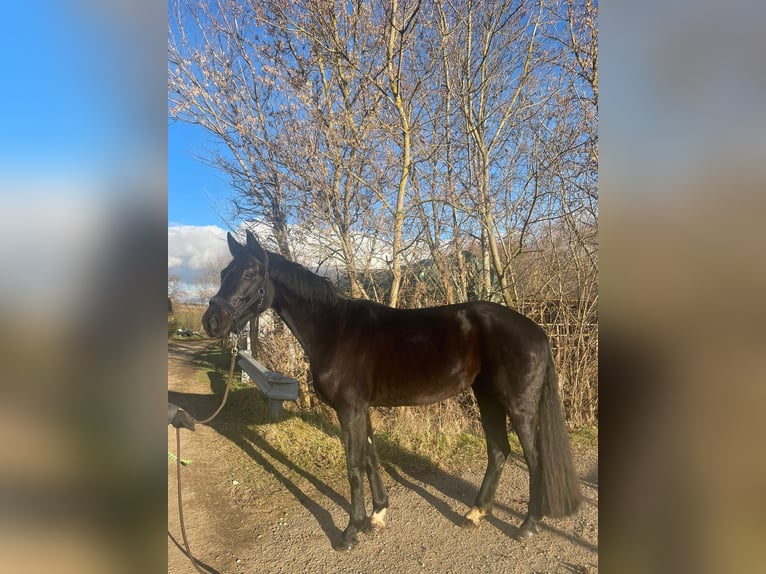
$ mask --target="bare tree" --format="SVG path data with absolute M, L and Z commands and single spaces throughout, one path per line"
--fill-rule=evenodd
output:
M 377 188 L 379 179 L 375 171 L 379 131 L 376 113 L 380 96 L 370 89 L 358 69 L 350 65 L 334 46 L 357 46 L 365 35 L 364 15 L 359 5 L 351 13 L 336 10 L 335 4 L 330 2 L 312 7 L 312 3 L 263 2 L 259 14 L 260 22 L 276 46 L 272 53 L 274 73 L 286 88 L 293 103 L 291 118 L 294 152 L 287 158 L 292 184 L 301 191 L 303 200 L 298 206 L 298 216 L 315 230 L 317 239 L 328 236 L 325 247 L 344 262 L 344 268 L 353 296 L 369 297 L 358 276 L 360 266 L 358 237 L 370 232 L 363 221 L 365 212 L 377 209 L 375 196 L 384 195 Z
M 343 57 L 348 66 L 366 80 L 369 86 L 379 93 L 383 104 L 378 117 L 381 125 L 388 128 L 392 144 L 399 148 L 398 174 L 393 183 L 395 192 L 390 195 L 384 187 L 371 186 L 393 219 L 391 243 L 390 264 L 392 279 L 388 299 L 389 306 L 397 306 L 402 278 L 402 254 L 404 250 L 404 232 L 407 194 L 413 162 L 413 152 L 412 148 L 415 116 L 414 98 L 426 76 L 423 69 L 414 69 L 411 65 L 415 58 L 418 27 L 416 23 L 421 4 L 420 0 L 409 1 L 389 0 L 383 6 L 382 14 L 372 10 L 362 10 L 359 4 L 352 8 L 352 15 L 365 17 L 366 38 L 360 43 L 350 43 L 347 38 L 336 35 L 331 39 L 330 51 Z M 392 169 L 391 162 L 387 162 L 387 168 Z
M 271 226 L 280 252 L 289 258 L 288 223 L 296 200 L 285 170 L 280 146 L 289 142 L 272 122 L 284 112 L 278 88 L 263 61 L 269 46 L 257 43 L 258 34 L 253 19 L 253 7 L 247 3 L 225 2 L 211 4 L 206 0 L 192 3 L 181 0 L 173 6 L 168 45 L 169 117 L 201 126 L 215 137 L 223 146 L 212 151 L 209 161 L 229 175 L 232 186 L 245 201 L 234 201 L 239 214 L 263 219 Z
M 179 297 L 180 289 L 181 278 L 176 274 L 168 274 L 168 299 L 172 301 L 177 302 Z
M 539 58 L 537 32 L 540 25 L 542 1 L 534 2 L 500 2 L 493 4 L 469 1 L 465 14 L 450 5 L 446 8 L 440 6 L 440 31 L 445 36 L 444 48 L 447 52 L 444 61 L 449 79 L 448 87 L 459 108 L 468 156 L 466 177 L 475 187 L 474 206 L 480 227 L 483 269 L 482 297 L 488 297 L 492 289 L 491 270 L 499 281 L 501 296 L 510 306 L 515 300 L 508 268 L 509 262 L 501 257 L 499 242 L 508 230 L 499 228 L 495 216 L 495 195 L 492 182 L 497 178 L 496 156 L 513 154 L 512 130 L 535 101 L 522 96 Z M 514 171 L 514 165 L 503 165 L 502 170 Z
M 201 125 L 219 145 L 206 158 L 230 177 L 237 213 L 269 224 L 281 254 L 293 258 L 292 247 L 306 237 L 323 248 L 322 259 L 335 261 L 353 296 L 373 298 L 393 306 L 459 302 L 472 298 L 494 299 L 522 309 L 550 324 L 563 369 L 568 412 L 586 412 L 581 420 L 595 417 L 595 317 L 598 300 L 597 113 L 598 100 L 597 7 L 591 0 L 467 0 L 463 3 L 386 0 L 371 3 L 328 0 L 173 0 L 169 33 L 169 118 Z

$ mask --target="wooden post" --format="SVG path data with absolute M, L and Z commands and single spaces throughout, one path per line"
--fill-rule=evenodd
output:
M 248 324 L 248 330 L 250 334 L 249 341 L 249 348 L 251 355 L 257 359 L 259 358 L 259 346 L 260 324 L 260 314 L 255 319 L 251 320 Z
M 249 321 L 245 326 L 244 330 L 239 334 L 239 351 L 250 351 L 250 327 L 251 323 Z M 248 373 L 243 368 L 241 375 L 242 383 L 250 383 L 250 377 Z

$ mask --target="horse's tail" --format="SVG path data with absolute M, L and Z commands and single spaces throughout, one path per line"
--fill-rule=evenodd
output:
M 578 477 L 575 471 L 567 429 L 559 397 L 555 370 L 552 358 L 549 353 L 548 363 L 539 405 L 539 422 L 537 432 L 537 443 L 539 451 L 539 464 L 542 499 L 542 514 L 552 517 L 561 517 L 573 514 L 578 508 L 582 499 Z

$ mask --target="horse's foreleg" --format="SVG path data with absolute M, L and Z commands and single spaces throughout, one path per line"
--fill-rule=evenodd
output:
M 373 503 L 373 513 L 369 520 L 368 529 L 371 533 L 377 531 L 385 527 L 385 516 L 388 505 L 388 497 L 379 472 L 379 465 L 375 445 L 375 441 L 369 411 L 366 411 L 366 418 L 365 466 L 370 486 Z
M 361 409 L 338 411 L 347 462 L 347 469 L 351 495 L 351 506 L 349 524 L 343 533 L 341 542 L 335 548 L 339 550 L 349 550 L 357 544 L 357 533 L 366 527 L 366 517 L 364 499 L 364 488 L 363 484 L 366 444 L 366 425 L 365 410 Z

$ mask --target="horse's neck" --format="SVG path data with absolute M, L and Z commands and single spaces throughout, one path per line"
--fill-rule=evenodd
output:
M 322 343 L 326 341 L 333 324 L 332 318 L 337 312 L 333 305 L 327 303 L 309 302 L 288 290 L 283 290 L 277 285 L 277 291 L 279 295 L 275 297 L 273 307 L 275 311 L 285 323 L 301 345 L 309 358 L 321 347 Z

